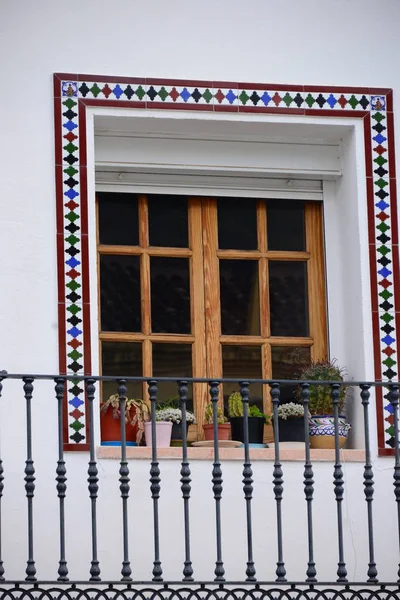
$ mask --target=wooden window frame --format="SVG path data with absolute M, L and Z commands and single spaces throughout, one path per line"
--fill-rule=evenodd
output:
M 101 245 L 99 239 L 99 221 L 97 213 L 97 248 L 98 270 L 101 255 L 140 255 L 140 278 L 142 331 L 138 333 L 128 332 L 102 332 L 99 319 L 99 344 L 100 358 L 102 342 L 142 342 L 143 377 L 152 377 L 152 342 L 184 343 L 192 345 L 192 376 L 218 379 L 222 377 L 222 345 L 254 345 L 261 347 L 262 367 L 262 378 L 272 379 L 272 365 L 271 350 L 272 346 L 287 346 L 310 347 L 312 361 L 327 356 L 327 322 L 322 203 L 313 201 L 305 202 L 306 251 L 268 251 L 267 228 L 267 213 L 264 200 L 259 200 L 256 205 L 258 250 L 219 250 L 218 243 L 217 198 L 188 197 L 188 248 L 156 247 L 149 246 L 148 211 L 147 195 L 139 194 L 138 198 L 139 246 Z M 189 258 L 191 334 L 158 334 L 151 331 L 150 256 L 177 257 Z M 219 259 L 254 259 L 258 261 L 260 316 L 260 336 L 221 335 L 219 272 Z M 269 289 L 268 260 L 292 261 L 299 260 L 307 262 L 307 275 L 309 330 L 309 337 L 283 337 L 271 336 L 269 318 Z M 189 439 L 201 438 L 205 403 L 208 399 L 206 384 L 194 384 L 193 389 L 193 400 L 198 426 L 191 426 Z M 263 386 L 263 407 L 267 414 L 272 412 L 268 386 Z M 100 277 L 98 287 L 98 308 L 101 315 Z M 147 386 L 143 384 L 143 397 L 147 398 Z

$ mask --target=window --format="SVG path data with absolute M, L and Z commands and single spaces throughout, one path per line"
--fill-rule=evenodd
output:
M 325 286 L 321 203 L 282 199 L 212 198 L 101 192 L 98 196 L 98 259 L 100 282 L 100 343 L 103 374 L 116 374 L 152 376 L 202 377 L 287 378 L 295 377 L 305 362 L 325 356 L 327 352 Z M 189 388 L 189 406 L 197 413 L 198 427 L 192 426 L 190 433 L 192 438 L 202 431 L 203 406 L 207 399 L 207 385 L 197 384 Z M 269 388 L 253 385 L 250 399 L 266 411 L 270 411 Z M 163 400 L 176 394 L 176 386 L 161 382 L 158 399 Z M 130 392 L 136 396 L 146 394 L 146 389 L 134 384 Z M 233 387 L 226 384 L 222 392 L 225 402 Z M 284 400 L 290 400 L 292 389 L 282 391 Z

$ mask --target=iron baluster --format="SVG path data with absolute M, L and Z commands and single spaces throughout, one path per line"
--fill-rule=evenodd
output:
M 4 477 L 4 473 L 3 462 L 0 457 L 0 581 L 5 581 L 4 574 L 5 572 L 2 557 L 2 526 L 1 507 L 1 503 L 3 494 L 4 484 L 3 485 Z M 2 372 L 0 372 L 0 400 L 1 398 L 2 390 L 3 386 L 2 382 L 4 378 L 1 375 Z
M 244 452 L 245 456 L 243 472 L 243 488 L 246 504 L 247 536 L 247 542 L 248 558 L 246 572 L 247 577 L 245 581 L 256 581 L 256 570 L 254 564 L 253 555 L 252 526 L 251 505 L 253 490 L 253 473 L 250 460 L 249 447 L 249 425 L 248 418 L 249 396 L 249 382 L 240 382 L 240 392 L 243 404 L 243 421 L 244 443 Z
M 273 408 L 274 428 L 274 456 L 275 454 L 273 475 L 274 493 L 276 502 L 277 520 L 277 534 L 278 556 L 276 573 L 277 577 L 276 582 L 286 582 L 286 571 L 283 559 L 283 547 L 282 524 L 282 513 L 281 506 L 283 494 L 283 473 L 280 461 L 279 440 L 279 429 L 278 410 L 280 398 L 280 387 L 278 383 L 271 383 L 271 395 Z
M 23 377 L 24 384 L 23 388 L 26 401 L 26 416 L 27 438 L 27 456 L 25 470 L 25 489 L 28 502 L 28 558 L 26 570 L 26 581 L 36 581 L 36 571 L 33 548 L 33 500 L 35 488 L 35 472 L 34 463 L 32 457 L 32 424 L 31 403 L 33 391 L 33 377 Z
M 156 431 L 156 409 L 157 393 L 158 389 L 156 380 L 153 379 L 148 381 L 148 391 L 151 404 L 151 420 L 152 442 L 152 457 L 150 473 L 150 488 L 153 501 L 154 535 L 154 546 L 153 577 L 153 581 L 163 581 L 162 574 L 162 569 L 160 557 L 159 540 L 159 523 L 158 502 L 160 495 L 160 481 L 161 483 L 159 464 L 157 458 Z
M 347 573 L 346 564 L 344 560 L 343 527 L 342 508 L 342 504 L 344 492 L 344 487 L 343 472 L 340 458 L 339 435 L 339 406 L 341 387 L 339 383 L 335 383 L 331 385 L 331 396 L 333 407 L 334 418 L 335 446 L 335 457 L 334 472 L 333 476 L 334 480 L 334 491 L 337 503 L 338 542 L 338 552 L 339 556 L 337 573 L 338 577 L 337 582 L 347 582 Z
M 63 407 L 65 388 L 65 378 L 59 377 L 54 379 L 55 385 L 55 390 L 57 402 L 58 416 L 58 458 L 56 470 L 56 487 L 59 500 L 60 549 L 60 556 L 58 572 L 58 581 L 68 581 L 68 571 L 65 553 L 65 507 L 64 503 L 66 494 L 66 483 L 67 479 L 66 474 L 66 468 L 64 459 L 63 438 Z
M 399 384 L 389 384 L 389 398 L 393 411 L 394 433 L 394 439 L 395 461 L 394 472 L 393 476 L 394 480 L 394 492 L 397 504 L 398 526 L 398 530 L 399 546 L 400 544 L 400 460 L 399 437 Z M 399 563 L 398 574 L 398 582 L 400 582 L 400 565 Z
M 214 493 L 216 516 L 216 537 L 217 555 L 216 566 L 214 572 L 215 576 L 214 581 L 221 582 L 225 581 L 224 575 L 225 571 L 223 564 L 222 555 L 221 517 L 222 482 L 223 484 L 221 465 L 219 459 L 218 428 L 217 413 L 218 409 L 219 389 L 219 381 L 210 381 L 210 395 L 213 406 L 214 447 L 214 460 L 212 473 L 213 495 Z
M 184 576 L 183 581 L 193 581 L 193 570 L 190 555 L 190 531 L 189 508 L 189 502 L 191 490 L 191 473 L 187 453 L 187 437 L 186 414 L 187 398 L 188 388 L 187 381 L 179 381 L 178 385 L 182 414 L 182 459 L 180 475 L 182 496 L 184 501 L 184 517 L 185 539 L 185 557 L 183 573 Z
M 89 444 L 90 450 L 88 468 L 88 487 L 91 504 L 91 526 L 92 548 L 92 557 L 90 571 L 90 581 L 100 581 L 100 570 L 97 552 L 97 506 L 98 484 L 98 472 L 95 454 L 94 418 L 95 380 L 92 378 L 86 379 L 86 393 L 88 401 L 89 435 Z
M 122 581 L 132 581 L 131 574 L 132 572 L 129 559 L 128 519 L 128 501 L 130 488 L 129 483 L 130 481 L 128 464 L 126 456 L 126 413 L 127 391 L 126 380 L 120 379 L 118 382 L 118 390 L 120 415 L 121 447 L 121 459 L 119 473 L 120 490 L 122 500 L 123 522 L 123 559 L 121 573 L 122 577 Z
M 373 516 L 372 511 L 372 507 L 374 491 L 374 487 L 373 472 L 371 460 L 369 423 L 369 414 L 368 414 L 370 394 L 370 385 L 361 385 L 361 397 L 364 410 L 364 426 L 365 448 L 364 487 L 365 498 L 367 503 L 368 533 L 369 547 L 368 581 L 375 584 L 378 580 L 377 576 L 378 574 L 375 561 L 374 554 Z
M 306 581 L 310 583 L 317 581 L 316 577 L 317 573 L 314 560 L 313 537 L 313 521 L 312 508 L 314 489 L 314 477 L 310 454 L 309 418 L 310 385 L 304 382 L 301 386 L 302 389 L 301 394 L 304 411 L 304 424 L 305 446 L 304 486 L 304 491 L 307 504 L 308 543 L 308 550 L 309 556 L 308 561 L 308 565 L 306 573 L 307 577 Z

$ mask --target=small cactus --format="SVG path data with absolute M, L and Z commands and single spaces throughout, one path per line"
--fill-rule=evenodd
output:
M 243 404 L 241 394 L 238 392 L 233 392 L 228 399 L 228 413 L 230 418 L 239 417 L 243 417 Z
M 210 424 L 214 423 L 213 422 L 213 403 L 211 402 L 206 405 L 204 413 L 205 421 L 205 423 Z M 225 416 L 222 407 L 219 405 L 217 405 L 217 423 L 219 424 L 223 424 L 228 422 L 228 420 Z

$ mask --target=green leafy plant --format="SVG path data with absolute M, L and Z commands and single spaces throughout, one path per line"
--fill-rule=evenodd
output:
M 204 422 L 207 424 L 213 424 L 213 406 L 212 402 L 211 402 L 206 405 L 204 413 Z M 220 424 L 224 424 L 228 422 L 227 418 L 224 414 L 224 412 L 221 406 L 217 404 L 217 423 Z
M 299 373 L 299 379 L 306 381 L 321 381 L 342 382 L 348 371 L 343 367 L 339 367 L 335 359 L 331 360 L 326 359 L 319 361 L 313 362 Z M 331 395 L 331 387 L 327 385 L 310 384 L 310 388 L 309 410 L 312 415 L 333 415 L 333 405 Z M 343 411 L 348 391 L 347 386 L 341 386 L 339 396 L 339 415 Z M 298 401 L 302 402 L 301 390 L 300 386 L 296 390 L 295 395 Z
M 141 399 L 130 399 L 125 397 L 125 422 L 132 426 L 138 425 L 138 430 L 136 439 L 137 444 L 140 445 L 144 431 L 144 422 L 149 420 L 149 409 L 145 401 Z M 121 415 L 120 406 L 120 399 L 118 394 L 114 394 L 101 404 L 101 411 L 104 415 L 111 408 L 113 419 L 120 419 Z
M 228 399 L 228 413 L 230 418 L 243 417 L 243 403 L 241 395 L 239 392 L 233 392 Z M 255 405 L 249 405 L 248 412 L 248 417 L 259 417 L 264 418 L 265 422 L 268 423 L 270 417 L 261 412 L 259 408 Z

